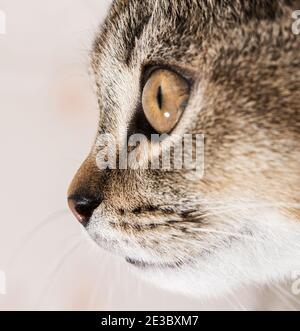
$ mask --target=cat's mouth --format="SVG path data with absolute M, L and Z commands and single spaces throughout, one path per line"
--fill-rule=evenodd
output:
M 125 260 L 130 264 L 140 269 L 177 269 L 182 267 L 184 263 L 180 261 L 180 262 L 159 263 L 152 262 L 148 262 L 139 260 L 132 258 L 126 257 Z
M 99 235 L 95 235 L 88 232 L 91 238 L 99 247 L 116 255 L 125 257 L 126 262 L 138 269 L 143 270 L 158 270 L 167 269 L 172 270 L 181 268 L 184 265 L 189 261 L 184 262 L 180 261 L 160 262 L 160 261 L 155 262 L 151 261 L 145 261 L 144 259 L 131 257 L 124 255 L 118 244 L 118 241 L 114 241 L 110 239 L 110 240 Z

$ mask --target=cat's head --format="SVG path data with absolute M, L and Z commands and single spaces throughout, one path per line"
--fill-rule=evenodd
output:
M 297 268 L 297 260 L 300 255 L 300 110 L 300 37 L 292 33 L 292 6 L 286 1 L 236 1 L 231 5 L 220 1 L 119 0 L 114 2 L 106 20 L 95 42 L 91 57 L 100 109 L 99 130 L 91 151 L 75 178 L 69 190 L 69 202 L 72 209 L 96 243 L 124 258 L 146 277 L 164 287 L 198 295 L 217 293 L 232 286 L 253 282 L 260 282 L 282 277 L 293 268 Z M 195 156 L 197 136 L 204 137 L 204 150 L 203 155 L 204 173 L 197 171 L 184 162 L 181 167 L 176 167 L 172 158 L 169 169 L 151 168 L 149 160 L 160 160 L 171 142 L 184 148 L 189 145 L 179 141 L 184 134 L 192 138 L 192 149 L 186 155 Z M 102 167 L 111 155 L 103 157 L 103 150 L 109 150 L 116 156 L 113 170 Z M 120 166 L 121 151 L 135 152 L 136 158 L 129 158 L 128 167 Z M 127 146 L 133 134 L 143 134 L 144 138 L 134 146 Z M 149 143 L 152 134 L 166 134 L 160 141 Z M 171 157 L 176 153 L 171 148 Z

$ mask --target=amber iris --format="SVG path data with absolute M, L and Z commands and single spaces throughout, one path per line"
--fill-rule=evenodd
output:
M 165 69 L 159 69 L 152 73 L 145 86 L 143 91 L 142 100 L 143 110 L 147 119 L 152 127 L 160 134 L 169 133 L 174 129 L 187 105 L 190 93 L 188 84 L 186 80 L 176 73 Z

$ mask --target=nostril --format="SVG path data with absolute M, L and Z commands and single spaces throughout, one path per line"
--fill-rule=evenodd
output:
M 101 204 L 102 200 L 97 198 L 87 197 L 83 197 L 79 195 L 73 195 L 68 198 L 68 203 L 71 210 L 74 215 L 78 221 L 84 225 L 88 225 L 87 224 L 95 209 Z

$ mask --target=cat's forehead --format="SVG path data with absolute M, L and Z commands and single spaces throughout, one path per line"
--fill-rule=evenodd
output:
M 186 38 L 191 36 L 192 21 L 190 16 L 194 15 L 195 9 L 188 11 L 184 10 L 184 1 L 180 7 L 176 1 L 172 5 L 167 1 L 158 1 L 154 0 L 140 1 L 121 1 L 114 1 L 108 16 L 101 29 L 95 41 L 92 54 L 92 59 L 103 60 L 103 57 L 112 56 L 114 60 L 128 66 L 140 55 L 145 55 L 149 57 L 164 57 L 175 58 L 184 52 L 184 49 L 190 46 L 191 41 L 185 43 Z M 140 54 L 146 51 L 151 48 L 151 54 Z M 202 18 L 198 16 L 198 28 Z M 198 36 L 194 34 L 195 40 Z
M 149 56 L 169 57 L 165 60 L 181 57 L 186 61 L 187 50 L 192 47 L 200 47 L 203 39 L 212 38 L 216 39 L 226 31 L 237 25 L 241 27 L 242 23 L 247 23 L 252 20 L 273 20 L 276 16 L 281 14 L 280 3 L 275 0 L 268 0 L 268 5 L 258 0 L 246 2 L 241 0 L 226 2 L 214 0 L 182 0 L 178 1 L 168 0 L 115 0 L 102 27 L 95 40 L 92 55 L 92 59 L 95 66 L 102 61 L 104 57 L 110 56 L 128 66 L 137 54 L 134 52 L 139 48 L 140 53 L 151 49 Z

